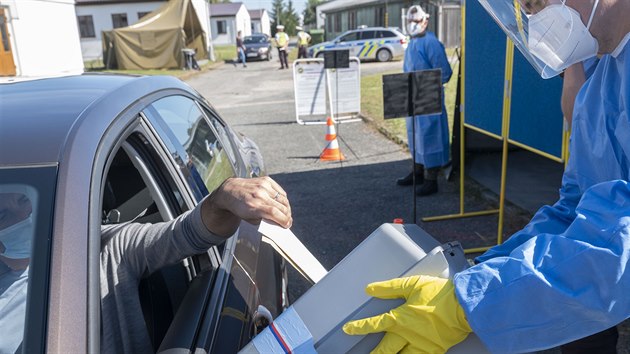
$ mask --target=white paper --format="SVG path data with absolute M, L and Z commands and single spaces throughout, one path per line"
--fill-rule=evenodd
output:
M 271 245 L 293 266 L 304 276 L 314 283 L 316 283 L 327 274 L 327 270 L 322 265 L 291 231 L 290 229 L 286 229 L 271 222 L 262 220 L 258 230 L 263 236 L 262 240 Z

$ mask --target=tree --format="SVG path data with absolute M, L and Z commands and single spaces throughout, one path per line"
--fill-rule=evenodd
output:
M 274 0 L 272 4 L 270 15 L 273 19 L 272 24 L 272 30 L 274 35 L 276 26 L 280 24 L 285 27 L 284 31 L 291 36 L 296 34 L 295 28 L 298 24 L 299 19 L 294 7 L 292 0 L 288 0 L 286 7 L 283 0 Z
M 270 15 L 273 21 L 272 22 L 272 32 L 275 36 L 276 29 L 276 26 L 280 24 L 284 24 L 283 14 L 284 10 L 284 7 L 283 0 L 273 0 L 272 6 L 271 10 Z
M 285 12 L 284 13 L 285 31 L 290 35 L 294 35 L 297 33 L 295 28 L 298 24 L 299 19 L 297 14 L 293 5 L 293 0 L 288 0 L 288 4 Z
M 321 2 L 321 0 L 308 0 L 307 3 L 306 7 L 303 12 L 304 20 L 304 24 L 305 26 L 309 26 L 311 28 L 316 28 L 317 21 L 316 14 L 316 8 Z

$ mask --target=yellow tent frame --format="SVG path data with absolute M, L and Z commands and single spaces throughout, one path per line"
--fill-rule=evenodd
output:
M 460 197 L 459 213 L 421 218 L 423 222 L 430 222 L 498 214 L 497 239 L 497 245 L 503 243 L 503 226 L 505 207 L 505 195 L 507 175 L 507 169 L 508 149 L 511 144 L 543 156 L 557 162 L 564 163 L 568 160 L 568 145 L 570 133 L 565 125 L 562 141 L 562 150 L 560 158 L 553 155 L 514 140 L 509 138 L 510 126 L 511 94 L 513 78 L 514 46 L 513 42 L 507 37 L 505 56 L 505 74 L 503 98 L 501 135 L 500 136 L 465 122 L 465 111 L 460 112 Z M 465 128 L 470 129 L 498 140 L 502 142 L 502 157 L 499 202 L 498 209 L 470 212 L 466 212 L 464 204 L 465 192 Z M 465 93 L 465 66 L 466 14 L 465 1 L 461 7 L 461 24 L 462 28 L 461 43 L 461 73 L 460 100 L 464 103 Z M 473 253 L 484 252 L 492 246 L 465 249 L 465 253 Z

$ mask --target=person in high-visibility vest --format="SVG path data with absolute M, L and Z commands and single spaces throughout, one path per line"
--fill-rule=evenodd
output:
M 308 57 L 307 53 L 307 49 L 309 44 L 311 41 L 311 36 L 306 32 L 305 32 L 301 26 L 296 26 L 296 30 L 298 30 L 298 59 L 302 58 L 306 58 Z
M 277 32 L 275 36 L 275 40 L 278 51 L 281 64 L 281 69 L 288 68 L 288 63 L 287 56 L 289 41 L 289 37 L 284 31 L 284 27 L 285 26 L 281 25 L 276 26 Z

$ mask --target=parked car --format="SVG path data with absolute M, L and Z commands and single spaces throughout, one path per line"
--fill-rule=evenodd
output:
M 272 45 L 270 39 L 267 35 L 262 33 L 258 34 L 252 34 L 254 35 L 244 37 L 244 44 L 246 47 L 246 52 L 247 60 L 253 59 L 266 60 L 272 60 Z
M 367 27 L 345 32 L 331 41 L 320 43 L 309 48 L 309 57 L 323 57 L 324 51 L 329 50 L 348 49 L 351 56 L 357 57 L 361 60 L 376 60 L 380 62 L 385 62 L 394 59 L 402 58 L 408 43 L 408 38 L 396 28 L 374 27 Z
M 170 220 L 191 209 L 230 176 L 249 177 L 263 175 L 266 171 L 256 143 L 231 129 L 205 99 L 178 79 L 166 76 L 140 77 L 86 74 L 75 76 L 27 81 L 0 85 L 0 193 L 22 193 L 17 203 L 30 202 L 34 227 L 27 274 L 28 300 L 18 316 L 1 318 L 6 322 L 25 315 L 24 338 L 21 346 L 24 353 L 82 353 L 99 351 L 101 318 L 99 261 L 101 226 L 133 220 L 146 223 Z M 256 227 L 243 222 L 236 234 L 221 245 L 145 276 L 140 283 L 139 291 L 145 322 L 155 349 L 161 351 L 172 349 L 234 354 L 288 306 L 286 269 L 284 261 L 261 238 Z M 10 336 L 5 322 L 2 337 Z M 0 209 L 0 228 L 6 212 Z M 7 267 L 0 261 L 0 275 Z

